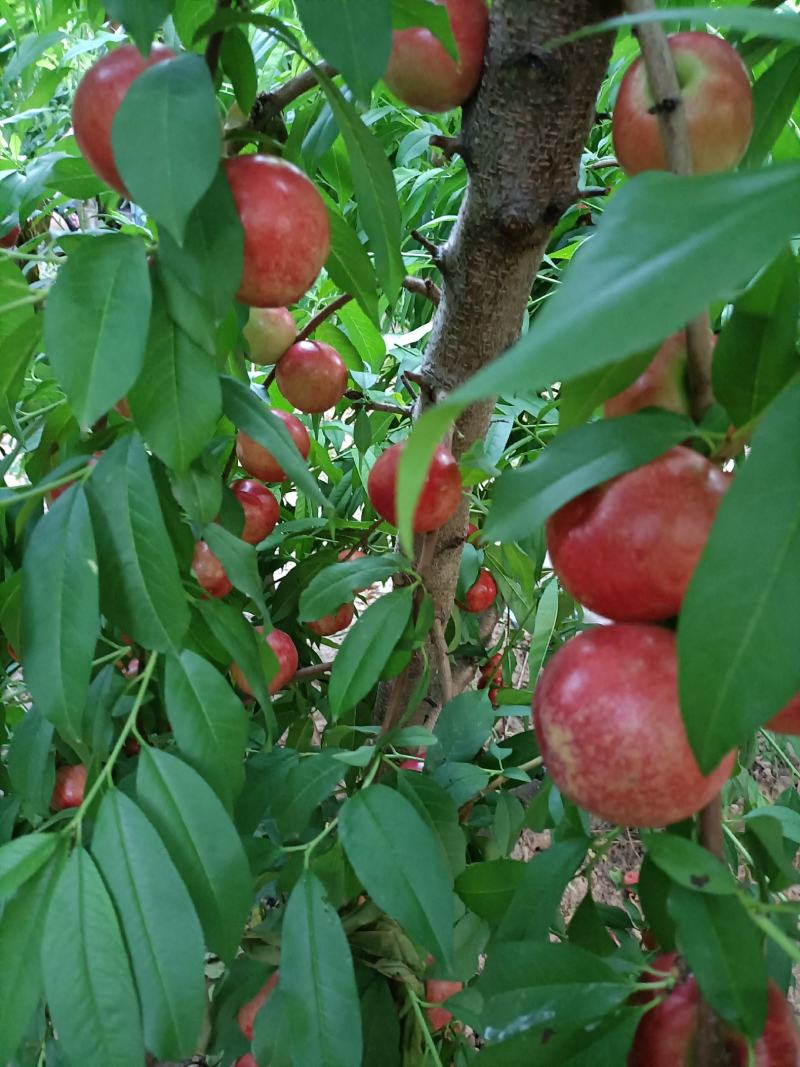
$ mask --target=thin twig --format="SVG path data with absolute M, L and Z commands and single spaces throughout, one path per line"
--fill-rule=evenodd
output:
M 342 294 L 330 304 L 315 314 L 307 324 L 297 335 L 295 339 L 295 343 L 305 340 L 328 318 L 354 298 L 351 294 Z
M 292 679 L 293 682 L 309 680 L 314 679 L 331 671 L 334 662 L 330 661 L 311 665 L 300 669 L 296 672 Z
M 575 202 L 592 198 L 608 196 L 611 192 L 611 188 L 607 186 L 593 186 L 589 187 L 576 189 L 574 196 Z
M 441 264 L 441 258 L 442 254 L 441 247 L 429 239 L 417 229 L 411 229 L 411 234 L 430 254 L 433 262 L 439 267 Z
M 449 656 L 442 623 L 440 619 L 436 618 L 433 624 L 432 634 L 438 674 L 442 705 L 449 703 L 453 696 L 452 676 L 450 666 Z
M 453 137 L 439 134 L 434 134 L 429 139 L 429 145 L 440 149 L 445 159 L 449 160 L 455 155 L 459 155 L 466 160 L 466 147 L 464 142 L 460 136 Z
M 213 80 L 216 75 L 224 34 L 224 30 L 221 30 L 211 35 L 207 43 L 205 54 L 205 60 Z M 217 0 L 217 10 L 221 10 L 231 7 L 232 0 Z
M 369 410 L 380 411 L 399 415 L 403 417 L 410 418 L 413 412 L 413 408 L 387 402 L 374 401 L 366 397 L 364 393 L 359 390 L 354 389 L 352 390 L 347 390 L 344 395 L 348 399 L 357 402 L 359 407 Z
M 318 84 L 315 72 L 309 68 L 285 83 L 272 93 L 266 94 L 269 98 L 272 105 L 280 111 L 305 93 L 309 91 Z M 333 66 L 326 62 L 321 62 L 316 66 L 329 78 L 335 76 L 337 72 Z
M 440 304 L 442 293 L 440 287 L 431 280 L 410 276 L 406 276 L 403 282 L 403 288 L 412 293 L 426 297 L 435 307 Z

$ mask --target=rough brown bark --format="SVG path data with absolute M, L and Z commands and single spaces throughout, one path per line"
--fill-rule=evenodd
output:
M 518 337 L 534 279 L 554 224 L 576 197 L 579 160 L 594 117 L 597 91 L 607 68 L 612 40 L 609 35 L 590 37 L 548 52 L 546 43 L 617 12 L 617 0 L 563 0 L 557 3 L 533 3 L 529 0 L 494 0 L 485 73 L 476 98 L 464 109 L 464 125 L 455 150 L 464 158 L 470 175 L 469 188 L 450 237 L 438 256 L 444 284 L 421 372 L 430 386 L 420 397 L 421 406 L 452 390 L 509 347 Z M 438 618 L 444 625 L 451 612 L 467 523 L 467 503 L 439 533 L 435 552 L 424 576 Z M 458 458 L 486 434 L 494 402 L 487 401 L 467 409 L 455 425 L 452 448 Z M 383 718 L 393 689 L 392 711 L 401 714 L 421 671 L 421 658 L 416 658 L 406 672 L 380 692 L 377 712 Z M 437 704 L 434 676 L 433 705 Z

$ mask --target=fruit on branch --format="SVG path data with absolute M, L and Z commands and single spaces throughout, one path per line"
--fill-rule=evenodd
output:
M 464 608 L 470 613 L 481 613 L 487 610 L 496 599 L 498 591 L 497 585 L 490 571 L 482 567 L 475 582 L 467 591 L 465 595 Z
M 499 690 L 503 685 L 503 673 L 501 665 L 502 653 L 498 652 L 491 657 L 481 669 L 480 676 L 476 686 L 478 690 L 489 688 L 488 696 L 493 706 L 497 706 Z
M 438 39 L 427 29 L 421 27 L 394 31 L 392 49 L 384 80 L 395 95 L 408 106 L 420 112 L 444 112 L 461 105 L 473 94 L 481 78 L 488 36 L 488 12 L 485 0 L 445 0 L 454 37 L 458 49 L 459 61 L 455 62 Z
M 194 551 L 191 568 L 200 586 L 212 597 L 219 598 L 226 596 L 232 590 L 232 585 L 220 561 L 206 542 L 201 540 L 195 543 Z
M 700 1024 L 699 1006 L 700 993 L 695 976 L 680 972 L 677 953 L 669 953 L 658 958 L 649 966 L 660 974 L 672 976 L 677 982 L 661 1001 L 644 1014 L 638 1026 L 628 1061 L 629 1067 L 689 1067 L 696 1062 L 698 1032 Z M 791 1007 L 774 982 L 770 981 L 768 987 L 768 1009 L 765 1029 L 754 1045 L 754 1059 L 750 1061 L 746 1039 L 723 1024 L 722 1036 L 729 1067 L 747 1067 L 751 1061 L 758 1067 L 796 1067 L 800 1062 L 800 1040 Z M 660 994 L 655 992 L 643 994 L 640 1001 L 648 1003 Z M 648 973 L 642 977 L 646 982 L 659 980 L 657 976 Z
M 568 592 L 582 605 L 604 617 L 619 621 L 656 621 L 678 614 L 684 594 L 703 550 L 723 496 L 731 482 L 730 476 L 693 450 L 678 445 L 646 465 L 622 475 L 578 496 L 552 515 L 546 523 L 547 542 L 555 572 Z
M 250 544 L 256 545 L 271 533 L 278 521 L 280 512 L 278 503 L 270 490 L 259 482 L 251 479 L 241 479 L 233 483 L 231 490 L 244 511 L 244 527 L 240 535 L 241 539 Z
M 272 650 L 278 662 L 278 671 L 268 684 L 269 691 L 272 696 L 290 682 L 298 669 L 299 660 L 297 650 L 291 637 L 283 631 L 274 628 L 266 635 L 265 640 Z M 238 664 L 234 663 L 231 667 L 231 674 L 236 685 L 248 696 L 254 695 L 244 674 Z M 263 626 L 257 626 L 257 631 L 263 635 Z
M 225 159 L 224 166 L 244 231 L 244 262 L 237 300 L 250 306 L 274 308 L 297 302 L 312 286 L 327 259 L 330 246 L 330 231 L 327 210 L 313 183 L 297 167 L 278 158 L 258 154 Z
M 265 984 L 253 998 L 240 1007 L 237 1013 L 237 1021 L 242 1032 L 248 1040 L 252 1040 L 255 1020 L 256 1016 L 263 1005 L 267 1001 L 278 981 L 279 972 L 275 971 L 270 977 Z
M 641 375 L 623 391 L 606 401 L 604 405 L 604 416 L 609 417 L 628 415 L 649 407 L 656 407 L 686 415 L 691 412 L 687 390 L 687 344 L 685 331 L 681 330 L 665 340 Z
M 798 693 L 786 706 L 765 724 L 766 728 L 775 732 L 800 736 L 800 693 Z
M 129 195 L 116 166 L 113 153 L 111 133 L 114 117 L 131 84 L 148 67 L 175 57 L 175 52 L 163 46 L 154 45 L 146 59 L 134 45 L 124 45 L 105 55 L 90 68 L 80 81 L 73 101 L 72 118 L 74 132 L 79 148 L 94 172 L 123 196 Z
M 0 248 L 4 248 L 9 249 L 15 247 L 19 239 L 21 232 L 19 225 L 13 225 L 0 239 Z
M 48 497 L 50 504 L 53 504 L 58 498 L 75 484 L 74 479 L 56 487 L 49 492 Z M 96 465 L 99 459 L 102 455 L 102 451 L 98 451 L 88 458 L 87 467 L 92 468 Z
M 753 104 L 749 73 L 736 50 L 723 39 L 703 32 L 682 32 L 667 37 L 675 65 L 688 127 L 693 169 L 695 174 L 707 174 L 736 167 L 745 154 L 753 130 Z M 668 169 L 665 155 L 656 106 L 641 56 L 629 68 L 621 82 L 613 117 L 613 141 L 616 154 L 623 170 L 631 176 L 644 171 Z
M 428 979 L 426 983 L 425 1000 L 432 1004 L 438 1005 L 463 989 L 463 982 Z M 441 1006 L 427 1007 L 426 1012 L 432 1031 L 438 1031 L 445 1027 L 453 1017 L 451 1012 Z
M 354 616 L 354 608 L 353 603 L 341 605 L 336 612 L 327 615 L 315 621 L 306 624 L 311 631 L 318 636 L 325 637 L 341 632 L 349 626 Z
M 50 803 L 51 810 L 56 811 L 80 807 L 84 799 L 87 774 L 87 769 L 84 764 L 77 765 L 66 765 L 57 769 L 56 773 L 55 784 Z
M 342 397 L 347 387 L 348 372 L 345 364 L 338 352 L 328 343 L 304 340 L 293 344 L 281 359 L 276 368 L 276 379 L 279 388 L 284 397 L 298 409 L 306 413 L 321 413 L 335 406 Z
M 239 431 L 236 442 L 236 451 L 240 464 L 247 473 L 263 481 L 272 482 L 280 482 L 286 480 L 288 476 L 271 453 L 243 432 Z M 282 420 L 303 459 L 307 459 L 310 451 L 310 439 L 306 429 L 296 416 L 282 410 L 271 408 L 271 413 Z
M 702 776 L 689 745 L 678 702 L 676 640 L 672 632 L 653 625 L 625 624 L 596 627 L 569 640 L 548 662 L 535 689 L 533 703 L 535 728 L 546 767 L 561 792 L 593 815 L 623 826 L 659 827 L 677 822 L 697 812 L 718 792 L 733 768 L 735 753 L 729 753 L 709 776 Z
M 470 522 L 467 528 L 466 540 L 474 544 L 479 541 L 479 529 L 474 523 Z
M 235 1067 L 257 1067 L 257 1063 L 252 1053 L 247 1053 L 236 1061 Z
M 292 344 L 297 332 L 295 321 L 286 307 L 251 307 L 248 320 L 243 329 L 243 334 L 249 345 L 249 357 L 252 362 L 261 365 L 274 364 L 278 362 Z
M 399 764 L 399 769 L 420 773 L 424 771 L 425 763 L 424 759 L 417 758 L 415 759 L 409 759 L 405 760 Z
M 113 406 L 119 415 L 126 419 L 132 419 L 132 414 L 127 397 L 123 397 Z
M 435 451 L 428 469 L 427 477 L 417 503 L 413 521 L 413 529 L 415 533 L 429 532 L 440 528 L 452 517 L 459 505 L 462 493 L 462 485 L 458 466 L 451 451 L 443 445 L 438 445 Z M 370 500 L 377 513 L 390 524 L 397 525 L 396 493 L 397 489 L 397 473 L 405 442 L 400 442 L 391 446 L 382 453 L 373 466 L 368 477 L 367 489 Z
M 338 554 L 338 560 L 341 562 L 345 562 L 354 561 L 361 558 L 366 558 L 366 554 L 362 551 L 358 549 L 341 549 Z

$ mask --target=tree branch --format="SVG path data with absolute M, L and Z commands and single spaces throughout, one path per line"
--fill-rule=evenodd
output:
M 212 34 L 207 43 L 204 57 L 210 73 L 212 80 L 215 78 L 225 30 L 221 30 Z M 217 0 L 217 9 L 222 10 L 231 7 L 232 0 Z
M 411 234 L 429 253 L 434 264 L 440 267 L 441 263 L 441 247 L 429 239 L 417 229 L 411 229 Z
M 321 676 L 331 671 L 333 665 L 333 661 L 327 661 L 301 668 L 296 672 L 291 681 L 293 682 L 310 680 Z
M 406 407 L 396 404 L 385 402 L 374 401 L 368 398 L 359 390 L 354 389 L 345 391 L 344 397 L 359 403 L 357 405 L 368 410 L 380 411 L 399 415 L 405 418 L 410 418 L 414 410 L 410 407 Z
M 434 306 L 438 306 L 441 300 L 441 289 L 431 279 L 423 279 L 412 276 L 406 276 L 403 282 L 403 288 L 412 293 L 426 297 Z
M 283 110 L 298 98 L 318 85 L 318 81 L 314 70 L 308 68 L 300 74 L 286 82 L 276 90 L 258 94 L 251 113 L 250 120 L 253 127 L 262 132 L 271 126 Z M 333 77 L 338 72 L 328 62 L 320 62 L 316 67 L 329 77 Z
M 342 294 L 323 309 L 316 313 L 303 329 L 298 333 L 295 339 L 295 343 L 305 340 L 328 318 L 354 298 L 351 294 Z

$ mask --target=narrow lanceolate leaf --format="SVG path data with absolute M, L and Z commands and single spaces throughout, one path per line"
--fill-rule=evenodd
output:
M 455 61 L 458 61 L 458 48 L 454 38 L 447 7 L 438 4 L 433 0 L 392 0 L 392 24 L 395 29 L 411 29 L 421 27 L 428 29 L 442 44 Z
M 323 197 L 328 211 L 331 233 L 331 249 L 325 265 L 327 272 L 337 287 L 354 295 L 362 308 L 374 324 L 378 326 L 378 298 L 377 281 L 372 263 L 356 232 L 328 197 Z
M 567 885 L 585 856 L 589 841 L 584 838 L 572 838 L 556 843 L 527 863 L 520 883 L 503 919 L 498 934 L 498 940 L 511 941 L 522 939 L 542 940 L 547 938 L 555 917 L 559 902 Z
M 679 686 L 681 708 L 692 748 L 703 771 L 708 773 L 727 751 L 746 740 L 748 733 L 774 715 L 800 691 L 800 659 L 787 635 L 800 633 L 800 441 L 800 380 L 796 380 L 773 402 L 754 436 L 750 456 L 737 472 L 721 506 L 702 557 L 687 591 L 678 626 Z
M 212 359 L 168 316 L 163 297 L 155 301 L 142 374 L 128 396 L 131 411 L 137 427 L 154 453 L 174 470 L 183 471 L 201 452 L 211 437 L 222 410 L 221 394 L 218 375 Z
M 782 54 L 757 81 L 753 90 L 753 98 L 755 117 L 753 134 L 744 161 L 744 166 L 759 166 L 770 151 L 791 117 L 800 91 L 800 47 L 795 47 Z
M 268 690 L 268 681 L 277 670 L 277 660 L 262 637 L 237 608 L 218 600 L 210 600 L 197 603 L 196 608 L 215 638 L 229 655 L 231 664 L 236 663 L 241 669 L 248 684 L 262 708 L 267 711 L 268 718 L 272 718 L 271 699 Z
M 105 796 L 98 815 L 91 850 L 114 901 L 130 955 L 142 1010 L 146 1047 L 160 1059 L 177 1060 L 190 1056 L 196 1048 L 205 1009 L 204 954 L 201 929 L 190 897 L 155 829 L 135 803 L 116 789 Z
M 361 222 L 368 236 L 370 248 L 375 258 L 376 269 L 382 288 L 390 302 L 394 301 L 401 287 L 405 271 L 400 250 L 401 219 L 393 173 L 383 147 L 375 135 L 363 122 L 353 106 L 326 75 L 317 69 L 317 77 L 325 94 L 345 143 L 352 168 L 354 189 Z
M 314 621 L 334 611 L 342 604 L 351 601 L 355 592 L 379 581 L 384 581 L 394 574 L 410 570 L 411 566 L 404 557 L 394 553 L 343 561 L 326 567 L 315 576 L 301 594 L 298 609 L 298 617 L 301 622 Z
M 40 961 L 40 951 L 45 919 L 55 885 L 58 879 L 64 858 L 63 847 L 39 873 L 7 902 L 0 916 L 0 958 L 4 962 L 0 972 L 0 1064 L 11 1061 L 32 1020 L 34 1012 L 42 994 L 42 975 Z
M 270 629 L 270 615 L 264 596 L 263 582 L 259 574 L 257 553 L 254 546 L 243 541 L 219 524 L 210 523 L 203 532 L 203 538 L 220 561 L 229 579 L 234 586 L 252 599 L 264 621 L 267 629 Z
M 362 1062 L 362 1030 L 360 1006 L 349 945 L 337 912 L 326 899 L 322 883 L 307 870 L 296 884 L 287 903 L 282 932 L 280 983 L 292 1036 L 292 1054 L 295 1062 L 323 1067 L 349 1067 Z
M 593 422 L 559 435 L 534 463 L 504 473 L 495 486 L 492 509 L 484 530 L 487 540 L 514 540 L 529 537 L 550 514 L 581 493 L 611 478 L 649 462 L 691 435 L 692 423 L 688 419 L 670 412 L 661 411 Z
M 343 76 L 346 83 L 361 100 L 369 101 L 371 89 L 385 71 L 391 50 L 392 38 L 391 0 L 296 0 L 297 11 L 307 35 L 320 52 Z
M 341 809 L 339 826 L 342 842 L 350 862 L 369 895 L 391 916 L 399 921 L 409 934 L 429 950 L 441 964 L 448 965 L 453 945 L 454 900 L 451 875 L 439 842 L 409 801 L 386 786 L 373 785 L 350 798 Z
M 234 425 L 271 452 L 290 479 L 312 501 L 325 507 L 330 506 L 309 471 L 307 464 L 298 451 L 283 422 L 269 411 L 267 405 L 246 386 L 232 378 L 223 376 L 221 380 L 224 412 Z
M 83 489 L 77 485 L 62 495 L 36 526 L 28 544 L 23 571 L 23 645 L 25 680 L 38 707 L 67 740 L 82 739 L 82 722 L 96 641 L 100 630 L 97 558 L 88 505 Z
M 10 896 L 24 883 L 30 879 L 51 857 L 61 842 L 56 834 L 32 833 L 11 840 L 0 848 L 0 899 Z
M 119 107 L 112 125 L 112 145 L 118 169 L 133 199 L 139 203 L 181 244 L 189 215 L 211 184 L 218 170 L 221 141 L 221 130 L 212 81 L 203 58 L 191 53 L 153 65 L 136 78 Z
M 251 873 L 244 849 L 234 826 L 218 797 L 195 771 L 177 758 L 153 748 L 143 748 L 137 770 L 137 794 L 140 805 L 159 833 L 188 889 L 196 908 L 209 948 L 228 963 L 235 955 L 252 901 Z
M 714 392 L 737 426 L 743 426 L 762 411 L 800 368 L 796 345 L 798 313 L 800 309 L 800 292 L 796 259 L 788 249 L 758 276 L 746 292 L 736 301 L 732 314 L 723 329 L 714 352 L 713 369 Z
M 93 860 L 83 848 L 77 848 L 65 866 L 50 902 L 42 948 L 42 967 L 49 1010 L 60 1042 L 71 1061 L 87 1067 L 141 1067 L 145 1053 L 140 1011 L 129 962 L 112 901 Z
M 151 304 L 151 290 L 143 242 L 132 237 L 116 234 L 81 243 L 60 268 L 45 308 L 45 345 L 49 361 L 79 423 L 86 429 L 125 395 L 140 373 L 143 363 Z
M 147 457 L 141 439 L 135 434 L 122 438 L 106 451 L 92 472 L 88 492 L 100 564 L 101 605 L 105 614 L 146 648 L 167 652 L 179 648 L 188 625 L 189 615 L 172 544 L 167 532 Z
M 410 588 L 399 588 L 375 601 L 348 632 L 335 659 L 331 673 L 328 694 L 331 711 L 335 718 L 356 705 L 376 684 L 410 618 L 413 594 Z
M 105 7 L 108 18 L 122 22 L 128 35 L 132 38 L 142 53 L 147 54 L 156 31 L 171 12 L 175 0 L 107 0 Z
M 180 751 L 187 761 L 211 786 L 229 810 L 244 781 L 243 760 L 248 731 L 247 713 L 231 686 L 206 659 L 190 651 L 183 651 L 179 657 L 167 660 L 165 678 L 165 698 L 168 716 Z

